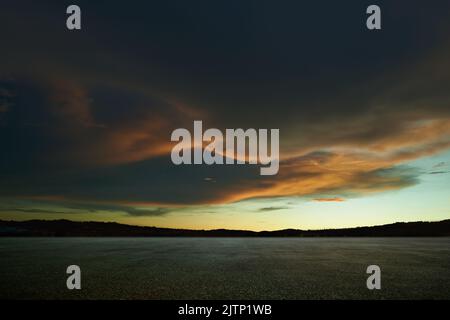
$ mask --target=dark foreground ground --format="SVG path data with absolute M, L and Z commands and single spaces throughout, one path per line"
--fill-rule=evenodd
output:
M 0 243 L 0 298 L 27 299 L 260 299 L 450 299 L 450 238 L 1 238 Z M 372 264 L 380 265 L 382 274 L 382 290 L 370 291 L 366 288 L 366 267 Z M 82 289 L 70 291 L 66 288 L 66 267 L 73 264 L 80 265 L 82 272 Z

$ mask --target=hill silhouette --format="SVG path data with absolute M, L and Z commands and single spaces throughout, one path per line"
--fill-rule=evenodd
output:
M 450 219 L 437 222 L 401 222 L 377 226 L 369 226 L 352 228 L 313 230 L 287 229 L 275 231 L 259 231 L 217 229 L 213 230 L 195 230 L 149 227 L 135 226 L 109 222 L 78 222 L 67 220 L 50 220 L 8 221 L 0 220 L 0 237 L 431 237 L 450 236 Z

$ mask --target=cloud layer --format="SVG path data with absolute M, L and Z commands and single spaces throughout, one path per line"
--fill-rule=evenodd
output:
M 408 8 L 387 2 L 383 31 L 376 34 L 364 30 L 361 20 L 364 4 L 328 4 L 325 12 L 320 4 L 274 6 L 270 1 L 261 1 L 257 6 L 244 2 L 212 5 L 208 2 L 188 5 L 180 0 L 169 4 L 150 5 L 129 9 L 113 4 L 108 8 L 87 2 L 81 2 L 82 9 L 99 19 L 90 20 L 86 30 L 74 35 L 53 27 L 59 21 L 49 14 L 48 19 L 41 19 L 42 10 L 30 11 L 28 18 L 19 23 L 10 17 L 21 14 L 20 8 L 12 1 L 0 15 L 9 28 L 1 28 L 0 35 L 8 45 L 0 51 L 0 60 L 7 62 L 0 79 L 0 194 L 6 199 L 41 199 L 67 209 L 120 211 L 133 216 L 165 214 L 178 207 L 196 204 L 220 204 L 258 198 L 305 197 L 319 201 L 342 201 L 349 197 L 404 188 L 418 183 L 420 172 L 407 164 L 413 160 L 450 149 L 450 53 L 448 4 L 425 9 L 419 1 L 411 1 Z M 203 120 L 205 127 L 230 128 L 280 128 L 280 173 L 273 177 L 260 177 L 255 166 L 174 166 L 170 160 L 170 133 L 178 127 L 191 128 L 194 120 Z M 43 210 L 24 206 L 3 206 L 3 211 Z M 55 4 L 43 2 L 49 13 L 61 9 Z M 424 15 L 433 15 L 433 21 L 425 23 L 420 18 Z M 277 206 L 267 206 L 260 211 L 283 210 Z M 41 30 L 32 27 L 42 20 Z M 119 28 L 115 22 L 119 16 L 122 24 Z

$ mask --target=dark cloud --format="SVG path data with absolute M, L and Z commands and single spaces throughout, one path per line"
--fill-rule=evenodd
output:
M 15 212 L 28 213 L 32 213 L 59 214 L 67 214 L 67 211 L 60 211 L 41 209 L 29 208 L 25 208 L 5 207 L 1 207 L 0 210 L 0 212 Z
M 147 208 L 138 208 L 130 206 L 111 204 L 92 203 L 56 200 L 13 200 L 3 199 L 0 208 L 0 212 L 11 212 L 34 213 L 59 214 L 99 213 L 102 212 L 115 212 L 124 213 L 128 215 L 137 217 L 144 216 L 161 216 L 176 210 L 177 209 L 172 209 L 159 207 Z
M 158 208 L 146 208 L 144 209 L 128 206 L 109 204 L 87 203 L 64 203 L 64 202 L 60 204 L 67 209 L 72 209 L 84 211 L 88 211 L 94 213 L 99 211 L 118 212 L 123 212 L 131 216 L 159 216 L 164 215 L 174 210 L 172 209 L 156 207 Z
M 279 206 L 277 207 L 273 206 L 271 207 L 267 207 L 259 208 L 258 211 L 263 212 L 267 212 L 280 210 L 289 209 L 289 207 L 285 206 Z
M 431 172 L 428 173 L 434 175 L 437 174 L 445 174 L 450 172 L 448 171 L 433 171 Z
M 442 161 L 438 163 L 434 165 L 433 164 L 433 168 L 440 168 L 445 167 L 447 166 L 447 162 L 442 162 Z

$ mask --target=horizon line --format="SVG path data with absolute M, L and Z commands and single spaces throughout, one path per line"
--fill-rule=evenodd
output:
M 218 228 L 212 229 L 197 229 L 175 228 L 167 227 L 149 226 L 135 225 L 123 223 L 112 221 L 94 221 L 90 220 L 84 221 L 79 221 L 67 219 L 40 219 L 18 220 L 6 220 L 0 219 L 0 223 L 3 222 L 16 222 L 20 223 L 27 222 L 56 222 L 61 221 L 75 223 L 88 223 L 111 224 L 115 224 L 123 226 L 142 228 L 150 228 L 170 230 L 178 230 L 185 231 L 202 232 L 221 231 L 261 233 L 267 232 L 268 233 L 278 232 L 290 230 L 308 232 L 332 231 L 365 228 L 383 227 L 398 224 L 423 223 L 440 223 L 450 221 L 450 217 L 449 219 L 437 220 L 398 221 L 397 222 L 375 225 L 364 225 L 352 227 L 331 228 L 315 229 L 307 229 L 289 228 L 273 230 L 263 230 L 255 231 L 257 230 L 235 229 Z

